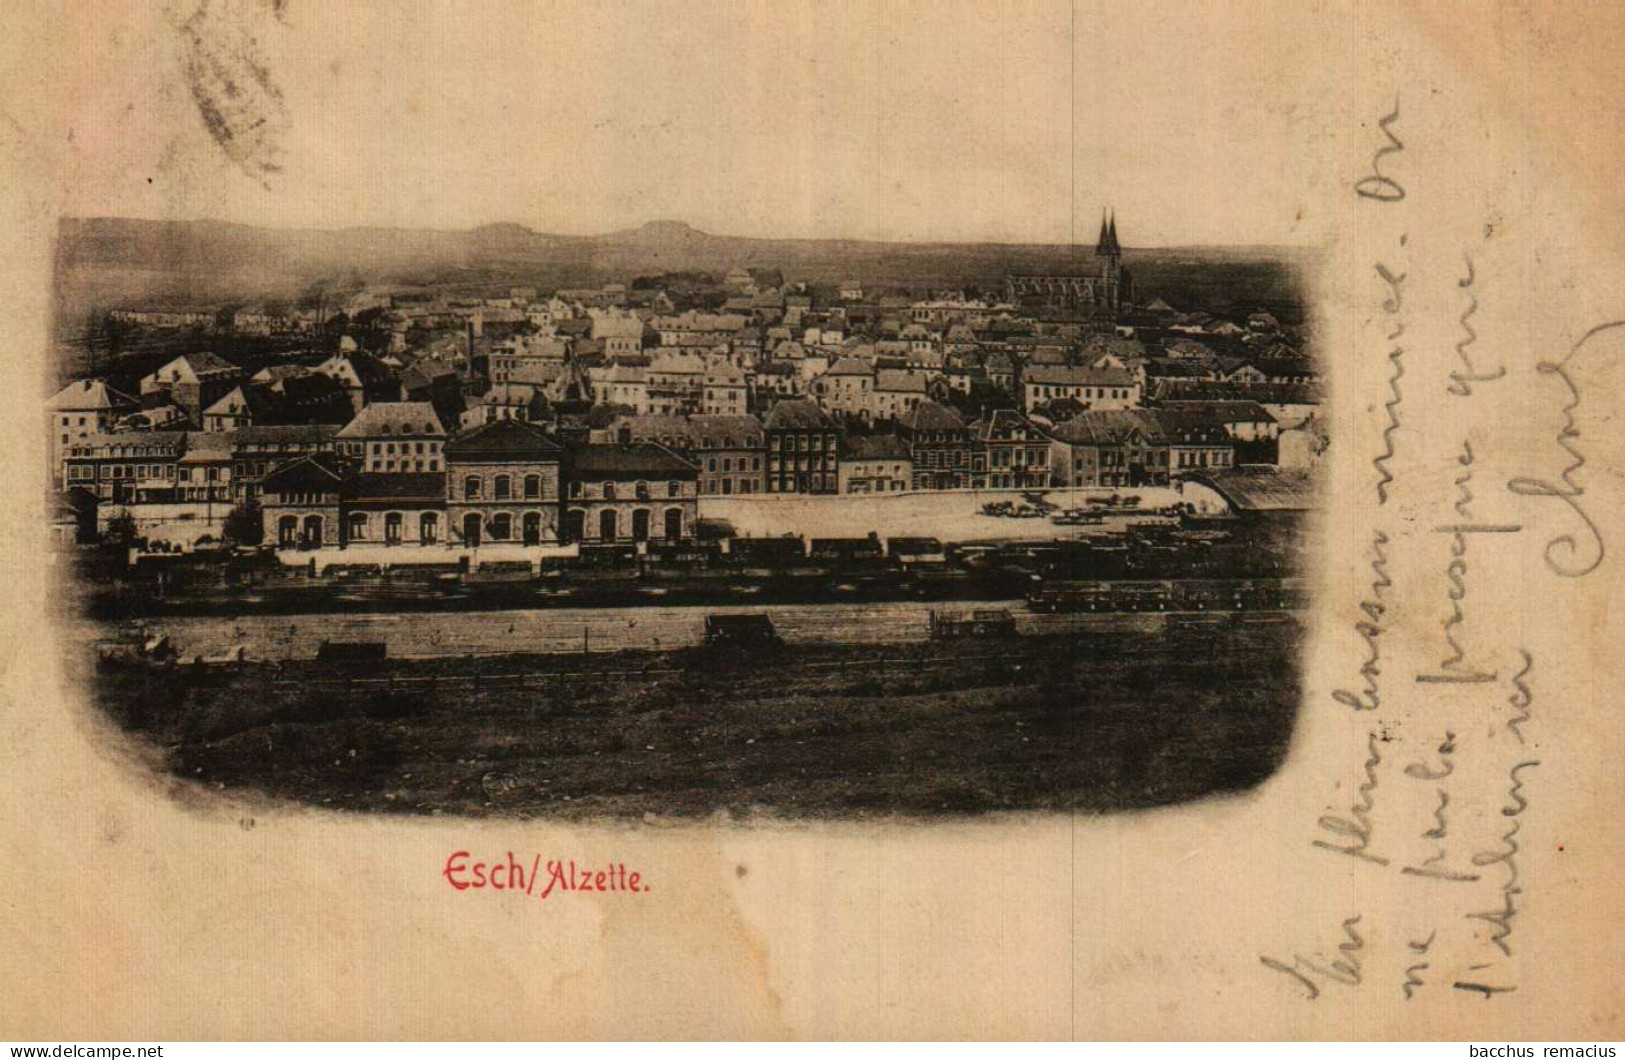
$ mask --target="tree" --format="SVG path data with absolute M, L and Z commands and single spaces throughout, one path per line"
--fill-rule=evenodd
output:
M 260 507 L 253 502 L 245 501 L 232 509 L 225 518 L 222 527 L 223 538 L 230 544 L 251 546 L 260 544 L 263 539 L 263 525 Z
M 134 542 L 137 534 L 137 526 L 133 516 L 127 509 L 122 509 L 109 520 L 102 538 L 108 543 L 121 546 L 126 546 Z

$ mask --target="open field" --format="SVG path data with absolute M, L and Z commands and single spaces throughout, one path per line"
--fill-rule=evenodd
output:
M 1274 770 L 1286 752 L 1298 697 L 1295 646 L 1302 632 L 1293 618 L 1279 615 L 1172 620 L 1162 629 L 888 645 L 788 645 L 747 662 L 694 650 L 583 656 L 505 656 L 393 662 L 364 682 L 310 663 L 205 672 L 103 667 L 95 688 L 102 710 L 158 750 L 174 776 L 212 790 L 252 792 L 343 810 L 535 817 L 810 817 L 927 816 L 1022 810 L 1107 810 L 1158 806 L 1254 786 Z
M 1143 514 L 1113 515 L 1097 526 L 1058 526 L 1046 518 L 987 517 L 980 509 L 989 502 L 1021 502 L 1023 492 L 1042 493 L 1047 500 L 1063 509 L 1085 507 L 1090 497 L 1140 496 L 1139 513 L 1150 513 L 1182 502 L 1195 505 L 1199 514 L 1212 515 L 1228 512 L 1228 505 L 1216 492 L 1196 482 L 1172 486 L 1113 489 L 977 490 L 927 491 L 878 495 L 760 495 L 700 498 L 700 517 L 727 519 L 740 536 L 761 537 L 800 534 L 810 537 L 863 537 L 873 532 L 883 540 L 901 536 L 931 536 L 945 543 L 996 540 L 1053 540 L 1118 534 Z

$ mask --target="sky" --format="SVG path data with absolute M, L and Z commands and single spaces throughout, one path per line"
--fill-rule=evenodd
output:
M 60 156 L 60 211 L 71 216 L 204 217 L 279 227 L 391 226 L 457 228 L 507 221 L 558 234 L 593 234 L 669 219 L 725 235 L 922 241 L 1093 242 L 1103 206 L 1115 207 L 1123 241 L 1132 246 L 1318 242 L 1327 226 L 1302 205 L 1322 199 L 1328 101 L 1323 57 L 1293 45 L 1323 13 L 1317 3 L 1251 7 L 1250 20 L 1229 3 L 768 2 L 353 5 L 289 0 L 172 0 L 166 5 L 108 3 L 56 35 L 60 63 L 95 75 L 64 80 L 75 89 L 19 120 Z M 206 86 L 228 75 L 261 125 L 227 147 L 256 155 L 246 167 L 212 139 L 190 82 L 200 69 Z M 245 55 L 270 88 L 243 77 Z

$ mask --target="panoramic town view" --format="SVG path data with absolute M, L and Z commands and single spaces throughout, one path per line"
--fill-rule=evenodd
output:
M 1296 710 L 1302 544 L 1328 437 L 1320 411 L 1320 365 L 1301 287 L 1305 262 L 1261 248 L 1132 249 L 1131 219 L 1105 210 L 1094 238 L 1071 246 L 927 245 L 733 239 L 662 221 L 605 237 L 552 237 L 501 224 L 467 232 L 287 233 L 207 222 L 66 221 L 58 251 L 58 372 L 46 401 L 57 561 L 92 700 L 187 786 L 357 812 L 584 817 L 935 816 L 1008 810 L 1123 810 L 1248 789 L 1281 763 Z

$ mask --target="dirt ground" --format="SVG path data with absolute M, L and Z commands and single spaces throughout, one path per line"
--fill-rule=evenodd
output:
M 361 682 L 308 662 L 197 674 L 103 666 L 96 686 L 102 709 L 159 750 L 171 773 L 203 790 L 252 791 L 323 807 L 364 812 L 590 818 L 938 816 L 1035 809 L 1101 811 L 1161 805 L 1248 788 L 1271 774 L 1286 752 L 1300 691 L 1294 661 L 1301 627 L 1286 615 L 1174 620 L 1166 631 L 1062 636 L 1020 636 L 893 646 L 791 645 L 749 660 L 693 650 L 595 655 L 507 656 L 390 663 Z

